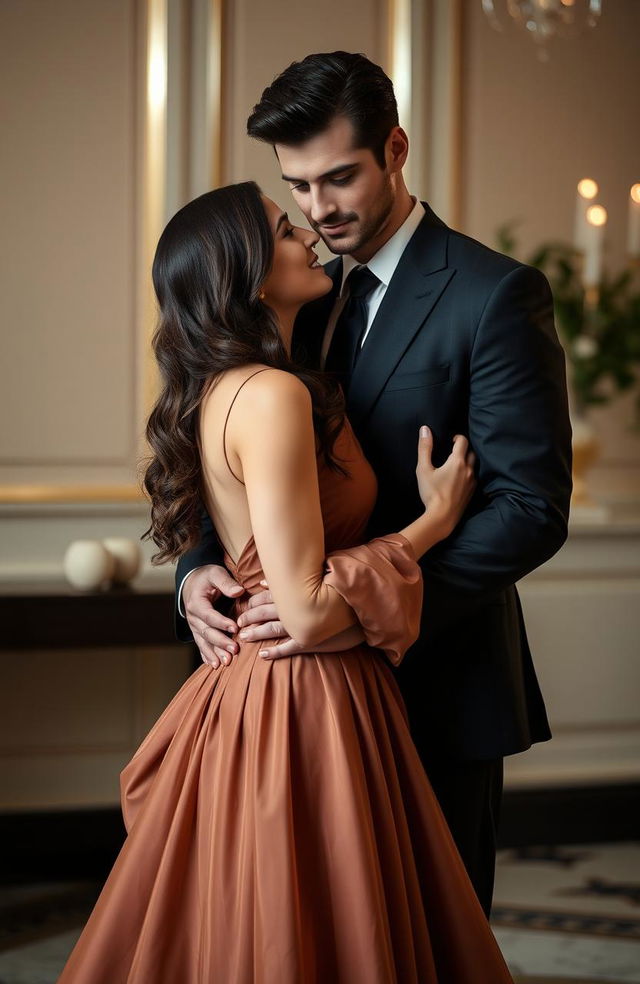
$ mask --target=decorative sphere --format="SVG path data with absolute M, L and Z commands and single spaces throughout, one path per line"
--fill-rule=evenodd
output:
M 113 558 L 103 544 L 96 540 L 79 540 L 71 543 L 65 553 L 63 564 L 64 572 L 67 579 L 74 587 L 83 590 L 92 590 L 100 587 L 111 578 L 114 567 Z
M 109 537 L 102 540 L 104 546 L 113 558 L 114 564 L 114 570 L 112 577 L 114 584 L 126 584 L 134 578 L 139 570 L 141 562 L 141 551 L 139 545 L 136 541 L 122 537 Z

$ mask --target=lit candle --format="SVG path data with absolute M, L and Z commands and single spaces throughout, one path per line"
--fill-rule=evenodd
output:
M 630 188 L 629 211 L 628 248 L 629 256 L 634 259 L 640 258 L 640 183 L 636 183 Z
M 607 213 L 604 207 L 597 205 L 590 205 L 587 210 L 586 214 L 587 234 L 585 240 L 585 254 L 583 276 L 584 288 L 595 287 L 600 283 L 603 253 L 604 231 L 607 220 Z
M 593 179 L 585 178 L 578 182 L 574 234 L 574 244 L 577 249 L 584 252 L 586 248 L 586 242 L 588 234 L 588 225 L 586 217 L 586 213 L 591 203 L 598 193 L 598 185 Z

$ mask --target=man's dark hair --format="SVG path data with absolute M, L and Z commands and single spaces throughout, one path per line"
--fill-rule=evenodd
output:
M 392 83 L 383 70 L 361 54 L 338 51 L 330 53 L 316 53 L 290 65 L 264 91 L 248 120 L 247 131 L 250 136 L 273 145 L 277 143 L 297 146 L 326 129 L 335 117 L 342 116 L 350 121 L 354 129 L 355 148 L 370 148 L 381 169 L 385 167 L 384 146 L 391 129 L 398 124 L 398 111 Z

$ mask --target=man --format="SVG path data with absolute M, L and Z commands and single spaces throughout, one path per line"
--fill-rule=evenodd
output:
M 418 427 L 426 422 L 432 430 L 436 466 L 445 460 L 455 433 L 465 433 L 478 459 L 476 495 L 454 533 L 423 557 L 424 603 L 421 636 L 395 672 L 407 706 L 413 738 L 485 911 L 489 914 L 493 888 L 496 834 L 502 789 L 503 759 L 551 736 L 528 645 L 515 582 L 551 557 L 566 539 L 571 483 L 571 440 L 563 353 L 554 328 L 551 291 L 544 275 L 447 227 L 427 205 L 411 198 L 402 176 L 409 141 L 399 125 L 392 84 L 382 70 L 359 54 L 313 54 L 286 69 L 265 92 L 248 121 L 248 134 L 273 145 L 283 177 L 306 218 L 338 257 L 325 268 L 334 281 L 333 292 L 301 311 L 294 336 L 295 357 L 339 374 L 345 388 L 348 416 L 379 481 L 379 495 L 368 533 L 371 537 L 403 527 L 421 508 L 415 478 L 415 443 Z M 214 531 L 205 516 L 201 544 L 179 561 L 177 576 L 189 625 L 204 658 L 215 664 L 236 646 L 223 631 L 236 626 L 213 607 L 221 595 L 232 597 L 239 590 L 223 567 Z M 250 638 L 272 639 L 285 633 L 266 591 L 238 621 Z M 180 613 L 176 629 L 183 640 L 191 637 Z M 287 653 L 301 652 L 294 642 L 285 643 Z

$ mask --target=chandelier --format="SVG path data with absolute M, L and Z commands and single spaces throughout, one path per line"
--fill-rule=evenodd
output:
M 536 44 L 539 57 L 544 61 L 549 58 L 547 44 L 552 37 L 577 37 L 596 26 L 601 14 L 602 0 L 496 0 L 482 0 L 482 7 L 492 26 L 499 31 L 503 31 L 506 24 L 511 23 L 526 31 Z

